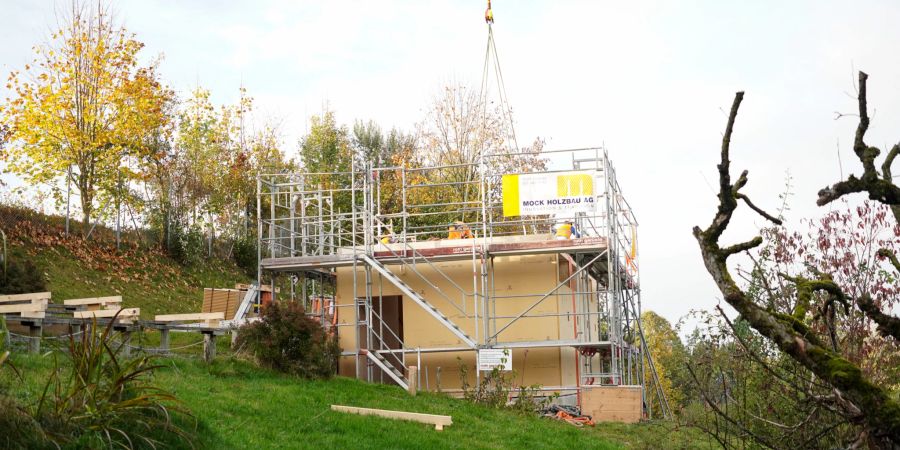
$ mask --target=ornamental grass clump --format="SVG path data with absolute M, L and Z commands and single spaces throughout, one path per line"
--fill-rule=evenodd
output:
M 156 364 L 154 356 L 142 355 L 130 358 L 123 355 L 125 343 L 115 342 L 112 324 L 99 327 L 95 320 L 78 336 L 71 336 L 62 353 L 68 361 L 54 360 L 54 367 L 33 410 L 33 416 L 50 440 L 58 446 L 73 446 L 81 448 L 154 448 L 165 445 L 160 439 L 193 447 L 193 438 L 180 424 L 191 418 L 190 413 L 174 395 L 158 387 L 152 378 L 153 371 L 163 366 Z

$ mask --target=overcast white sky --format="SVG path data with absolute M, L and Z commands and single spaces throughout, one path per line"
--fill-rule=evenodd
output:
M 732 144 L 733 169 L 750 169 L 750 183 L 745 190 L 757 204 L 774 210 L 788 169 L 795 183 L 790 223 L 820 213 L 814 205 L 815 191 L 839 178 L 838 143 L 845 173 L 859 170 L 850 148 L 855 118 L 834 121 L 834 111 L 854 112 L 853 67 L 870 73 L 871 145 L 891 145 L 900 138 L 900 3 L 888 1 L 711 1 L 601 2 L 494 0 L 495 37 L 520 142 L 544 136 L 552 149 L 606 144 L 624 190 L 638 217 L 644 306 L 674 321 L 693 308 L 711 308 L 718 294 L 702 265 L 690 227 L 709 223 L 715 208 L 716 161 L 727 110 L 737 89 L 747 91 Z M 420 119 L 431 95 L 449 80 L 480 83 L 485 44 L 484 1 L 328 1 L 137 0 L 113 2 L 120 19 L 146 44 L 146 57 L 163 54 L 162 74 L 182 94 L 199 84 L 211 89 L 216 102 L 234 102 L 241 82 L 249 89 L 261 116 L 282 119 L 289 150 L 306 127 L 306 118 L 328 103 L 342 123 L 371 118 L 383 126 L 409 129 Z M 21 68 L 29 59 L 31 46 L 45 38 L 54 13 L 52 0 L 0 0 L 0 72 Z M 756 216 L 739 214 L 725 239 L 744 240 L 762 223 Z

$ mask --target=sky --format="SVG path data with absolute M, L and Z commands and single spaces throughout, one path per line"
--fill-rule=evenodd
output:
M 855 117 L 835 118 L 835 112 L 855 112 L 855 69 L 869 72 L 870 145 L 889 146 L 900 140 L 900 3 L 888 1 L 662 1 L 650 2 L 494 0 L 495 40 L 520 143 L 542 136 L 550 149 L 605 145 L 615 166 L 620 184 L 638 219 L 643 306 L 675 322 L 693 309 L 710 309 L 721 297 L 704 268 L 690 228 L 708 225 L 715 211 L 716 166 L 727 112 L 736 91 L 746 91 L 732 142 L 732 170 L 749 169 L 750 182 L 744 190 L 762 208 L 777 210 L 788 173 L 792 179 L 788 227 L 803 228 L 799 221 L 825 212 L 815 206 L 816 191 L 861 168 L 851 150 Z M 161 74 L 182 96 L 198 85 L 211 89 L 215 103 L 235 103 L 241 84 L 254 96 L 257 119 L 279 122 L 288 150 L 293 151 L 311 116 L 327 105 L 341 123 L 372 119 L 385 128 L 411 129 L 424 115 L 430 99 L 446 83 L 480 84 L 487 33 L 482 0 L 346 1 L 123 0 L 111 2 L 119 19 L 146 44 L 143 58 L 162 57 Z M 0 0 L 0 74 L 20 68 L 31 59 L 31 47 L 47 39 L 57 3 L 51 0 Z M 764 224 L 759 217 L 741 209 L 723 238 L 723 244 L 747 240 Z

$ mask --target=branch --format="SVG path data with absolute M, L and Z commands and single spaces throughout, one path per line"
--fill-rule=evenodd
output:
M 718 416 L 735 426 L 762 446 L 772 449 L 776 448 L 767 442 L 766 440 L 752 432 L 734 419 L 723 412 L 708 396 L 705 390 L 701 386 L 699 379 L 693 369 L 690 363 L 685 366 L 699 388 L 698 390 L 706 403 Z
M 854 140 L 854 151 L 864 165 L 865 173 L 867 174 L 875 171 L 873 161 L 879 152 L 876 147 L 874 156 L 866 145 L 864 141 L 865 135 L 869 126 L 870 120 L 867 113 L 867 99 L 866 95 L 867 89 L 867 81 L 868 75 L 860 70 L 859 74 L 858 95 L 859 121 Z
M 894 146 L 887 155 L 881 167 L 882 173 L 880 177 L 875 166 L 875 159 L 880 155 L 880 150 L 876 147 L 868 146 L 865 142 L 865 135 L 868 129 L 870 121 L 867 111 L 867 74 L 860 71 L 859 76 L 858 97 L 859 121 L 855 135 L 853 149 L 863 166 L 864 171 L 861 177 L 851 175 L 846 179 L 824 188 L 818 192 L 817 205 L 822 206 L 836 200 L 845 195 L 864 192 L 868 193 L 868 198 L 890 206 L 896 219 L 900 222 L 900 187 L 894 184 L 891 173 L 891 165 L 900 152 L 900 144 Z
M 881 248 L 883 249 L 878 250 L 877 255 L 884 258 L 887 258 L 895 269 L 900 273 L 900 261 L 892 250 L 885 248 Z
M 900 342 L 900 318 L 895 317 L 884 313 L 880 310 L 868 294 L 865 294 L 856 300 L 857 306 L 864 312 L 867 317 L 876 323 L 878 331 L 885 337 L 892 337 Z
M 900 144 L 895 144 L 892 148 L 888 153 L 882 165 L 882 177 L 885 181 L 892 182 L 892 165 L 894 160 L 900 153 Z
M 743 200 L 747 205 L 749 207 L 756 212 L 766 219 L 773 223 L 777 225 L 782 225 L 782 220 L 779 219 L 767 213 L 763 210 L 752 203 L 748 197 L 744 194 L 736 194 L 736 198 Z
M 720 250 L 722 256 L 725 258 L 734 254 L 742 252 L 747 251 L 758 246 L 762 244 L 762 238 L 758 236 L 748 241 L 744 242 L 733 245 Z

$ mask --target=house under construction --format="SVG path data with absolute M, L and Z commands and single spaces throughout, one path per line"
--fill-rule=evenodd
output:
M 617 182 L 615 172 L 604 148 L 545 151 L 538 155 L 517 153 L 485 155 L 475 162 L 431 167 L 381 167 L 356 163 L 349 171 L 326 173 L 289 173 L 260 175 L 258 182 L 260 281 L 288 282 L 292 299 L 305 302 L 307 309 L 338 334 L 342 353 L 338 374 L 406 386 L 413 365 L 418 388 L 453 392 L 461 387 L 460 365 L 468 366 L 472 382 L 494 363 L 512 367 L 519 385 L 538 385 L 548 393 L 559 393 L 560 403 L 578 404 L 591 412 L 588 403 L 610 398 L 607 411 L 613 420 L 665 415 L 666 411 L 650 411 L 648 396 L 659 396 L 659 405 L 666 405 L 657 382 L 644 387 L 644 379 L 655 380 L 655 371 L 646 349 L 640 322 L 641 303 L 636 220 Z M 571 237 L 555 231 L 569 222 L 575 227 Z M 632 396 L 607 395 L 627 387 Z

